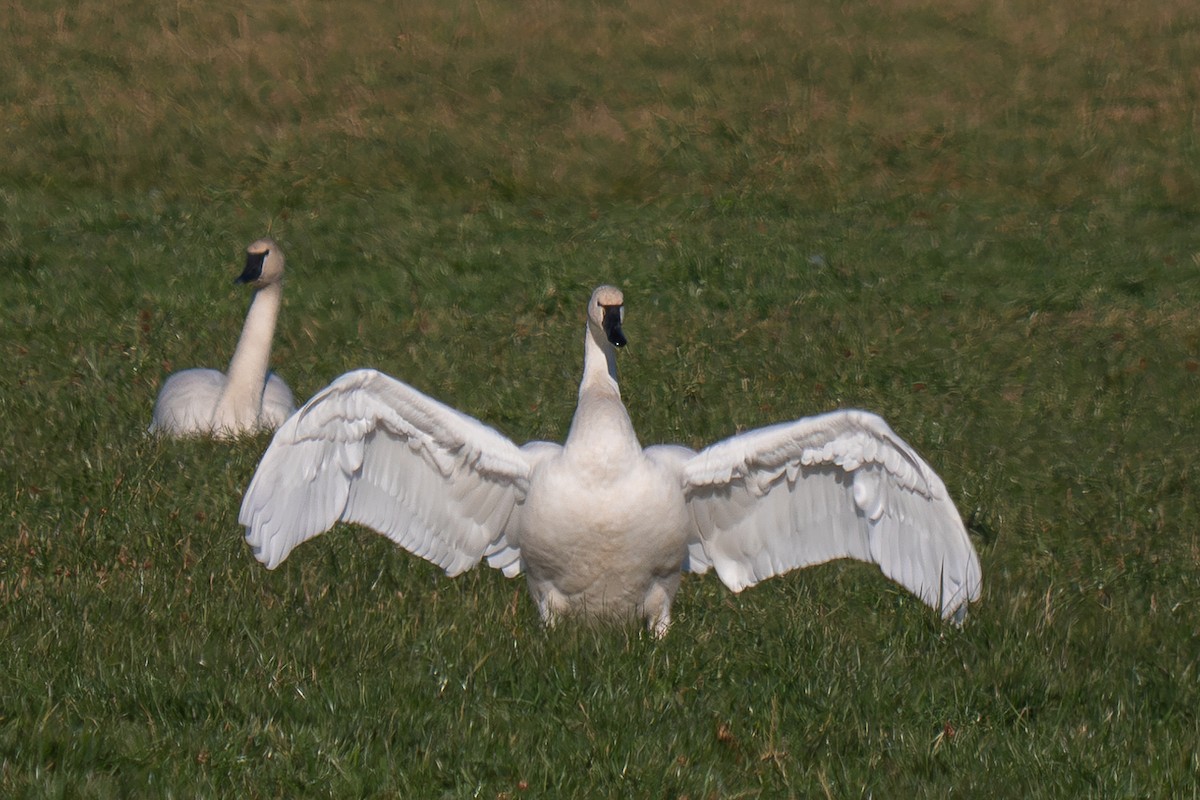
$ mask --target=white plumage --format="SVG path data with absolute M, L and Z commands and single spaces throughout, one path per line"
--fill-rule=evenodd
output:
M 705 572 L 710 566 L 733 592 L 793 569 L 847 556 L 872 563 L 946 617 L 960 623 L 981 589 L 980 562 L 946 489 L 934 471 L 876 415 L 858 410 L 839 411 L 746 432 L 696 452 L 676 444 L 641 448 L 621 399 L 616 377 L 616 348 L 624 346 L 622 293 L 602 285 L 588 303 L 583 374 L 577 408 L 565 445 L 534 441 L 520 448 L 495 430 L 377 371 L 361 370 L 342 375 L 279 428 L 245 495 L 239 518 L 255 556 L 269 568 L 276 568 L 295 546 L 342 521 L 365 524 L 455 576 L 483 560 L 511 577 L 523 572 L 543 620 L 552 625 L 562 615 L 645 619 L 653 632 L 662 636 L 670 625 L 670 606 L 684 571 Z
M 150 432 L 176 436 L 207 435 L 228 437 L 264 429 L 274 430 L 296 410 L 292 392 L 283 380 L 269 371 L 270 354 L 275 325 L 282 299 L 282 281 L 285 261 L 282 251 L 273 240 L 264 238 L 253 242 L 247 249 L 246 266 L 236 282 L 249 284 L 256 290 L 238 343 L 226 374 L 214 369 L 196 368 L 173 373 L 163 384 L 154 407 Z

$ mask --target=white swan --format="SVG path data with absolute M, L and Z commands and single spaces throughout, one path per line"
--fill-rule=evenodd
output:
M 677 445 L 641 448 L 621 399 L 616 376 L 616 349 L 627 343 L 621 328 L 624 298 L 618 288 L 601 286 L 588 304 L 583 375 L 575 414 L 565 445 L 534 441 L 520 448 L 495 430 L 373 369 L 348 372 L 316 395 L 278 430 L 249 485 L 238 517 L 255 556 L 269 568 L 277 567 L 295 546 L 342 521 L 365 524 L 455 576 L 484 559 L 510 577 L 524 572 L 543 621 L 551 625 L 563 614 L 644 618 L 655 635 L 664 635 L 670 623 L 670 607 L 684 571 L 704 572 L 711 566 L 733 592 L 795 568 L 848 556 L 873 563 L 948 619 L 960 622 L 982 586 L 979 559 L 940 478 L 880 417 L 860 410 L 839 411 L 747 432 L 695 452 Z
M 155 404 L 150 431 L 177 436 L 209 434 L 220 437 L 229 437 L 248 432 L 277 428 L 296 410 L 292 392 L 283 380 L 269 371 L 269 360 L 273 334 L 282 299 L 282 282 L 285 260 L 279 246 L 268 237 L 249 244 L 245 268 L 235 282 L 251 284 L 255 291 L 239 341 L 226 374 L 214 369 L 188 369 L 173 374 L 164 382 Z

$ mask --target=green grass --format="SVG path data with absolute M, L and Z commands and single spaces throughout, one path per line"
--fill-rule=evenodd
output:
M 0 267 L 5 285 L 0 348 L 0 795 L 34 797 L 1134 797 L 1195 797 L 1200 764 L 1200 399 L 1200 157 L 1196 129 L 1200 16 L 1192 2 L 924 2 L 466 3 L 292 3 L 8 3 L 0 13 Z M 731 596 L 713 576 L 685 579 L 670 636 L 656 643 L 635 629 L 541 628 L 522 584 L 481 569 L 453 581 L 366 531 L 342 528 L 298 549 L 279 571 L 265 572 L 242 543 L 236 508 L 268 437 L 223 444 L 144 437 L 158 385 L 175 368 L 226 365 L 247 301 L 232 285 L 242 247 L 269 229 L 288 251 L 289 273 L 274 362 L 300 398 L 352 367 L 377 366 L 524 441 L 566 433 L 580 370 L 580 308 L 594 284 L 615 281 L 627 291 L 623 393 L 643 441 L 704 445 L 734 431 L 848 405 L 877 410 L 938 469 L 972 529 L 984 566 L 985 594 L 958 631 L 864 565 L 827 564 Z

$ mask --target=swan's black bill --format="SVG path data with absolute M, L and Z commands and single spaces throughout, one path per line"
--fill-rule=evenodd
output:
M 248 252 L 245 268 L 241 275 L 235 279 L 235 283 L 251 283 L 260 279 L 262 274 L 263 265 L 270 250 L 265 250 L 261 252 Z
M 627 344 L 627 340 L 621 328 L 621 306 L 605 306 L 602 326 L 609 341 L 616 347 L 623 347 Z

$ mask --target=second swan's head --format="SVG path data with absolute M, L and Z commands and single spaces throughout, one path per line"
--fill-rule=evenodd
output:
M 621 327 L 623 316 L 623 294 L 618 288 L 608 285 L 602 285 L 595 290 L 589 302 L 587 311 L 589 324 L 599 330 L 608 341 L 618 348 L 623 347 L 628 343 Z
M 257 289 L 282 280 L 285 262 L 283 254 L 276 242 L 269 238 L 261 238 L 249 245 L 246 250 L 247 256 L 245 268 L 235 282 L 249 284 Z

